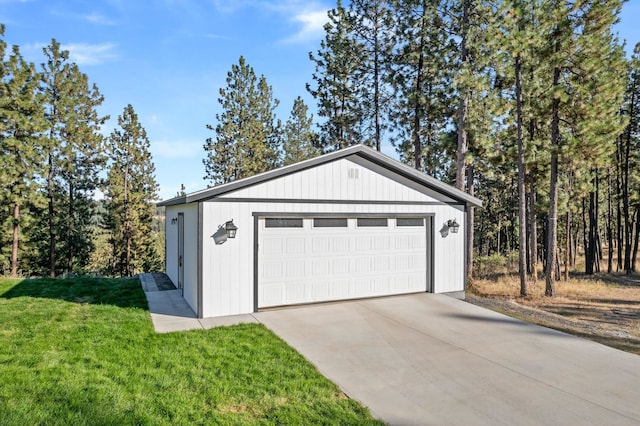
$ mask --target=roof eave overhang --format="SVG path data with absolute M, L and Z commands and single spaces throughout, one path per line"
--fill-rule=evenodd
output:
M 467 206 L 482 207 L 482 201 L 470 195 L 421 172 L 416 170 L 370 148 L 361 145 L 357 145 L 352 147 L 326 154 L 315 158 L 239 180 L 160 202 L 157 206 L 162 207 L 178 205 L 209 200 L 230 192 L 311 168 L 353 155 L 357 155 L 378 165 L 386 168 L 402 176 L 443 194 Z

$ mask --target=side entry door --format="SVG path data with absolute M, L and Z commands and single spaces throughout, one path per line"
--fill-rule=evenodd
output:
M 179 288 L 184 295 L 184 214 L 179 212 L 178 217 L 178 290 Z

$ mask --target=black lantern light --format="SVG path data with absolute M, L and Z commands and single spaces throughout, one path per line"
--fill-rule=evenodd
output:
M 232 239 L 236 237 L 237 227 L 234 225 L 233 220 L 227 221 L 225 224 L 225 228 L 226 232 L 228 238 Z
M 457 233 L 459 229 L 460 225 L 457 223 L 456 219 L 452 219 L 454 220 L 448 220 L 447 223 L 448 228 L 450 229 L 452 233 Z

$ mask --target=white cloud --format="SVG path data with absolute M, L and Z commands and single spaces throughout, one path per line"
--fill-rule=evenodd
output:
M 74 43 L 70 44 L 61 45 L 61 49 L 69 51 L 70 60 L 80 65 L 97 65 L 116 59 L 117 56 L 114 52 L 115 45 L 111 43 L 91 44 L 85 43 Z
M 166 140 L 162 141 L 151 141 L 151 148 L 154 158 L 167 158 L 171 159 L 182 158 L 195 158 L 201 155 L 203 150 L 202 142 L 184 141 L 169 141 Z
M 92 14 L 83 15 L 82 18 L 84 20 L 94 24 L 112 26 L 110 25 L 115 25 L 115 22 L 104 16 L 100 14 L 96 13 L 92 13 Z
M 285 20 L 291 22 L 298 30 L 293 34 L 280 41 L 283 43 L 287 43 L 291 44 L 302 43 L 309 41 L 316 41 L 321 38 L 324 33 L 324 26 L 328 19 L 327 13 L 334 3 L 330 4 L 324 0 L 219 0 L 213 0 L 212 2 L 217 11 L 223 13 L 234 13 L 241 9 L 250 8 L 265 10 L 283 16 Z
M 293 16 L 291 19 L 297 23 L 301 24 L 301 28 L 293 35 L 283 40 L 286 43 L 300 43 L 320 39 L 324 33 L 324 25 L 328 22 L 327 10 L 316 10 L 314 11 L 309 11 L 301 12 Z
M 282 15 L 298 29 L 295 33 L 290 36 L 285 38 L 280 42 L 293 44 L 311 41 L 316 41 L 321 38 L 324 33 L 324 26 L 328 20 L 327 12 L 332 7 L 324 2 L 304 0 L 281 0 L 277 1 L 269 1 L 262 4 L 266 7 Z

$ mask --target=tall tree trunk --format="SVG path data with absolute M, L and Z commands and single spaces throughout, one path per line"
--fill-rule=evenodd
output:
M 551 144 L 550 177 L 549 208 L 548 219 L 547 242 L 547 261 L 545 275 L 545 295 L 551 297 L 555 296 L 556 290 L 554 275 L 556 267 L 557 236 L 558 191 L 558 170 L 559 142 L 560 100 L 555 97 L 552 102 Z M 554 89 L 558 87 L 560 80 L 560 67 L 554 67 L 553 86 Z
M 606 228 L 608 251 L 607 267 L 607 271 L 610 275 L 613 270 L 613 247 L 612 228 L 611 224 L 613 219 L 612 208 L 611 183 L 611 171 L 610 167 L 607 176 L 607 221 Z
M 589 197 L 589 205 L 588 216 L 589 220 L 588 227 L 588 233 L 587 248 L 585 254 L 585 273 L 591 276 L 594 272 L 594 267 L 596 256 L 596 239 L 595 206 L 596 202 L 595 197 L 595 191 L 591 191 Z
M 532 272 L 531 268 L 530 247 L 530 235 L 531 229 L 529 221 L 530 215 L 529 208 L 530 202 L 529 200 L 530 194 L 527 192 L 525 192 L 525 212 L 526 221 L 525 226 L 526 230 L 525 243 L 526 245 L 525 249 L 526 261 L 526 273 L 530 276 Z M 525 191 L 526 191 L 526 183 L 525 185 Z
M 588 232 L 587 211 L 585 198 L 583 197 L 581 202 L 582 206 L 582 236 L 583 250 L 585 258 L 585 268 L 588 261 L 587 256 L 588 258 Z
M 467 239 L 466 244 L 466 260 L 467 258 L 466 270 L 467 278 L 471 279 L 473 276 L 474 242 L 474 232 L 475 212 L 475 208 L 472 206 L 468 206 L 467 211 L 467 221 L 466 226 L 467 230 L 466 235 Z M 471 196 L 474 196 L 475 192 L 474 183 L 474 170 L 472 165 L 469 165 L 469 169 L 467 175 L 467 181 L 468 191 Z
M 631 266 L 631 270 L 636 273 L 636 262 L 638 250 L 639 241 L 640 237 L 640 207 L 636 207 L 635 212 L 635 222 L 634 220 L 635 226 L 635 234 L 633 244 L 632 259 Z
M 515 59 L 515 80 L 517 119 L 518 167 L 518 202 L 519 236 L 519 266 L 520 292 L 521 296 L 528 296 L 528 287 L 526 265 L 526 244 L 527 238 L 526 213 L 525 170 L 524 146 L 523 125 L 522 100 L 521 75 L 521 59 L 519 53 Z
M 125 168 L 124 179 L 123 197 L 124 201 L 125 217 L 124 227 L 125 239 L 125 265 L 124 272 L 125 276 L 131 276 L 131 230 L 130 215 L 128 186 L 129 182 L 128 169 L 128 164 Z
M 625 273 L 629 274 L 631 272 L 632 230 L 632 224 L 630 216 L 629 201 L 629 172 L 631 137 L 631 131 L 628 130 L 624 148 L 624 160 L 622 189 L 624 226 L 625 256 L 624 257 L 624 267 Z M 632 105 L 630 116 L 632 116 L 633 108 L 633 102 Z
M 19 244 L 20 222 L 20 210 L 18 202 L 14 203 L 13 220 L 13 229 L 12 244 L 11 267 L 11 277 L 18 277 L 18 256 Z
M 600 273 L 601 269 L 600 266 L 600 262 L 603 258 L 602 252 L 602 248 L 599 225 L 599 218 L 600 186 L 599 169 L 596 168 L 595 173 L 595 197 L 594 218 L 595 260 L 595 271 Z
M 421 115 L 420 96 L 416 95 L 422 92 L 422 79 L 424 70 L 425 42 L 426 9 L 424 8 L 421 24 L 420 47 L 420 53 L 418 61 L 417 73 L 415 83 L 415 99 L 414 112 L 413 135 L 414 157 L 414 166 L 416 170 L 421 170 L 422 145 L 420 136 L 421 124 Z
M 379 80 L 380 70 L 379 33 L 379 27 L 378 29 L 379 20 L 376 18 L 375 23 L 376 27 L 375 31 L 374 48 L 374 99 L 375 119 L 375 148 L 379 153 L 381 149 L 381 125 L 380 102 L 380 82 Z
M 531 273 L 533 281 L 536 282 L 537 280 L 538 251 L 537 246 L 537 226 L 536 203 L 536 189 L 535 184 L 532 177 L 531 184 L 531 191 L 529 211 L 530 216 L 529 220 L 531 228 L 530 235 L 530 253 L 531 263 Z
M 625 226 L 624 227 L 625 252 L 624 265 L 624 269 L 627 274 L 631 273 L 632 231 L 632 227 L 633 227 L 630 216 L 629 203 L 629 190 L 630 180 L 629 182 L 630 153 L 632 142 L 632 130 L 631 125 L 627 125 L 626 134 L 624 140 L 624 163 L 622 181 L 623 214 Z M 629 117 L 635 117 L 635 99 L 636 93 L 632 89 L 631 94 L 631 98 L 629 102 Z
M 48 207 L 48 221 L 49 243 L 49 277 L 56 277 L 56 253 L 55 249 L 56 243 L 55 227 L 54 190 L 54 167 L 53 152 L 49 151 L 48 160 L 47 187 Z
M 71 177 L 69 180 L 69 197 L 68 201 L 67 236 L 67 244 L 68 248 L 67 257 L 67 273 L 70 274 L 73 272 L 74 248 L 73 236 L 74 220 L 75 213 L 74 186 L 73 180 Z
M 457 144 L 456 167 L 456 188 L 464 191 L 466 166 L 465 159 L 468 150 L 467 131 L 467 126 L 469 102 L 469 94 L 467 89 L 463 89 L 459 101 L 457 122 Z M 461 54 L 461 66 L 464 67 L 469 61 L 469 55 L 467 43 L 469 24 L 470 0 L 462 0 L 462 17 L 460 38 Z M 466 268 L 469 269 L 469 264 Z
M 564 280 L 567 281 L 569 280 L 569 273 L 570 255 L 571 223 L 571 213 L 570 209 L 567 209 L 566 216 L 566 233 L 565 242 L 564 265 Z
M 617 241 L 617 252 L 616 271 L 622 270 L 623 266 L 622 262 L 623 258 L 623 236 L 621 204 L 621 196 L 622 192 L 621 185 L 622 161 L 622 157 L 621 148 L 622 140 L 621 136 L 618 140 L 616 155 L 616 217 L 617 233 L 616 237 Z

